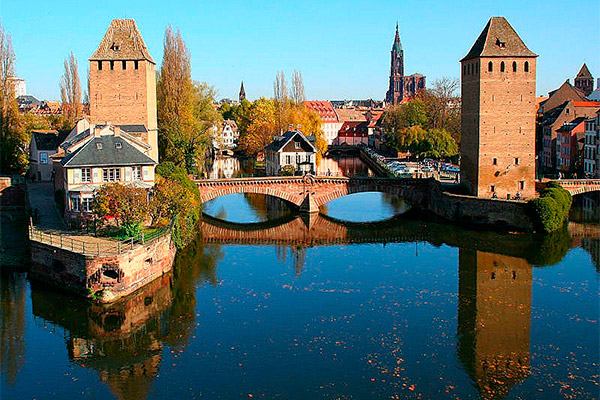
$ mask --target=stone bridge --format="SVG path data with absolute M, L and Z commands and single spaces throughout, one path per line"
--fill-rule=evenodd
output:
M 344 177 L 330 177 L 306 175 L 302 177 L 273 177 L 196 180 L 202 203 L 226 195 L 240 193 L 252 193 L 268 195 L 285 200 L 297 206 L 301 211 L 313 213 L 319 211 L 319 207 L 330 201 L 353 193 L 372 192 L 382 192 L 400 196 L 414 205 L 422 205 L 426 203 L 428 196 L 430 183 L 428 179 L 383 178 L 359 177 L 352 178 Z
M 563 179 L 559 180 L 543 180 L 540 185 L 542 190 L 548 182 L 556 182 L 563 188 L 569 192 L 572 196 L 589 192 L 600 191 L 600 179 Z

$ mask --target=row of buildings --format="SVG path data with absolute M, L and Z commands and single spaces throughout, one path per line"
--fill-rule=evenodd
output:
M 543 174 L 557 175 L 567 177 L 598 177 L 600 172 L 598 165 L 598 146 L 600 141 L 598 137 L 598 115 L 600 111 L 600 89 L 594 90 L 594 79 L 585 63 L 575 78 L 573 86 L 568 79 L 557 89 L 549 93 L 548 97 L 543 99 L 539 104 L 537 115 L 537 138 L 538 170 Z

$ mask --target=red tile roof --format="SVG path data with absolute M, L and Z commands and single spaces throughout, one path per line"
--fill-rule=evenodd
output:
M 318 113 L 321 118 L 323 122 L 338 122 L 338 118 L 332 105 L 329 101 L 305 101 L 304 103 L 306 107 Z
M 600 102 L 594 101 L 576 101 L 572 104 L 576 107 L 600 107 Z

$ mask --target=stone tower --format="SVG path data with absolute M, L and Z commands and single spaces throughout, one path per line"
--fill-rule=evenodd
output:
M 467 185 L 472 195 L 491 198 L 495 192 L 499 198 L 513 197 L 519 192 L 522 197 L 529 198 L 535 197 L 535 127 L 536 105 L 535 93 L 536 77 L 536 54 L 530 51 L 515 31 L 504 17 L 492 17 L 489 21 L 469 52 L 461 61 L 462 68 L 461 81 L 462 102 L 461 181 Z
M 242 80 L 239 94 L 239 101 L 240 103 L 244 100 L 246 99 L 246 94 L 243 82 Z
M 402 100 L 403 96 L 404 59 L 404 54 L 399 34 L 398 24 L 396 24 L 396 30 L 391 52 L 391 65 L 389 81 L 389 88 L 386 94 L 386 102 L 390 104 L 397 104 Z
M 112 21 L 95 53 L 89 59 L 90 63 L 89 76 L 90 119 L 92 124 L 104 124 L 108 122 L 114 125 L 144 125 L 147 131 L 134 134 L 151 146 L 150 156 L 158 162 L 156 91 L 156 78 L 155 63 L 151 56 L 133 19 L 118 19 Z
M 575 76 L 574 85 L 575 87 L 583 92 L 585 96 L 589 96 L 594 90 L 594 80 L 585 62 L 582 67 L 576 77 Z

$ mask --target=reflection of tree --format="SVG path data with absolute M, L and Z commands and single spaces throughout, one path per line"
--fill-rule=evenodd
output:
M 254 211 L 256 213 L 260 220 L 267 220 L 281 218 L 291 213 L 291 209 L 287 202 L 281 199 L 271 196 L 261 194 L 247 193 L 244 196 L 248 204 Z
M 393 209 L 395 214 L 401 214 L 405 212 L 410 208 L 410 204 L 406 203 L 404 199 L 394 194 L 382 193 L 382 197 L 384 202 L 390 204 Z
M 484 399 L 494 399 L 504 397 L 512 387 L 529 374 L 529 361 L 532 267 L 526 260 L 502 255 L 471 250 L 459 249 L 459 256 L 458 356 Z
M 307 248 L 299 246 L 292 246 L 290 250 L 293 256 L 293 266 L 296 277 L 300 276 L 303 271 L 306 259 Z
M 0 307 L 0 369 L 2 373 L 6 378 L 7 384 L 11 386 L 15 383 L 18 374 L 25 362 L 25 314 L 26 292 L 26 281 L 25 274 L 9 271 L 1 270 L 0 289 L 1 300 Z

